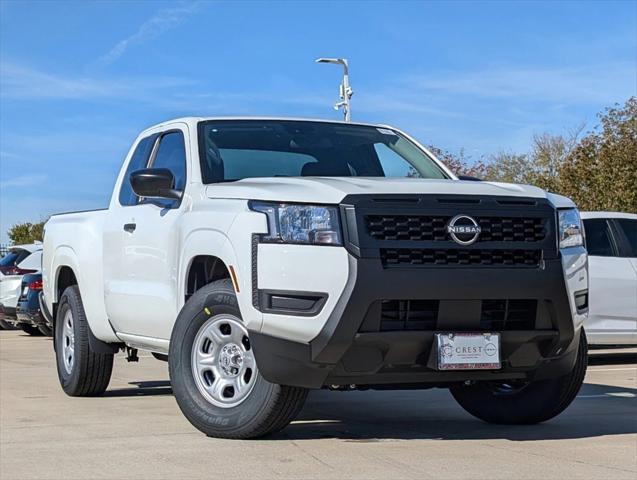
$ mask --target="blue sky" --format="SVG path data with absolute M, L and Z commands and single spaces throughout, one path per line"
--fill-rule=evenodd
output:
M 6 229 L 17 221 L 37 221 L 56 211 L 106 207 L 119 166 L 136 134 L 147 126 L 176 116 L 237 114 L 306 116 L 339 119 L 330 106 L 336 99 L 340 73 L 336 67 L 312 63 L 318 56 L 344 56 L 350 59 L 354 120 L 390 123 L 407 130 L 423 142 L 457 152 L 461 149 L 475 159 L 503 150 L 526 152 L 534 133 L 562 133 L 580 125 L 594 126 L 596 112 L 637 93 L 637 2 L 347 2 L 183 2 L 125 1 L 73 2 L 0 0 L 0 242 L 7 242 Z

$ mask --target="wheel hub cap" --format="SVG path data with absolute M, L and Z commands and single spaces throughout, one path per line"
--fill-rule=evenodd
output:
M 74 363 L 74 338 L 73 317 L 71 312 L 69 309 L 63 318 L 62 347 L 63 362 L 66 372 L 71 375 Z
M 229 315 L 210 318 L 201 326 L 194 340 L 192 350 L 192 373 L 198 390 L 206 400 L 215 405 L 226 408 L 237 406 L 247 398 L 255 384 L 257 376 L 256 361 L 250 343 L 247 331 L 238 318 Z
M 243 360 L 243 356 L 240 349 L 236 344 L 230 343 L 224 345 L 221 351 L 219 361 L 220 367 L 225 374 L 229 376 L 236 377 L 239 373 Z

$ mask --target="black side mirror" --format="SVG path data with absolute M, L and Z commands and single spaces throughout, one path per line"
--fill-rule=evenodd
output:
M 174 185 L 175 181 L 173 173 L 169 169 L 161 168 L 148 168 L 132 172 L 130 176 L 130 182 L 134 193 L 138 196 L 143 197 L 175 199 L 181 199 L 182 192 L 174 189 Z
M 472 181 L 483 181 L 482 179 L 477 177 L 465 175 L 457 175 L 457 177 L 459 180 Z

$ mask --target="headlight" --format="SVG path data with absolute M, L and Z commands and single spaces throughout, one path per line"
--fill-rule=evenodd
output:
M 334 206 L 327 206 L 277 203 L 250 202 L 249 206 L 251 210 L 263 213 L 268 217 L 268 234 L 261 237 L 262 241 L 273 243 L 284 243 L 330 245 L 342 245 L 341 231 L 338 212 L 338 208 Z
M 579 246 L 584 246 L 582 223 L 577 209 L 564 209 L 558 211 L 559 241 L 559 247 L 563 248 Z

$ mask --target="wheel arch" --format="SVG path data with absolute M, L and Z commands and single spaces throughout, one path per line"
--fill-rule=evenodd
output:
M 192 232 L 185 238 L 182 251 L 182 258 L 179 276 L 179 300 L 183 303 L 178 307 L 181 309 L 190 295 L 203 286 L 221 278 L 230 278 L 233 283 L 242 315 L 249 329 L 261 329 L 261 313 L 253 309 L 251 297 L 251 279 L 240 272 L 245 272 L 246 268 L 241 262 L 251 262 L 251 258 L 240 259 L 227 236 L 218 230 L 208 229 L 199 229 Z M 197 285 L 196 289 L 189 289 L 189 282 L 191 282 L 196 270 L 201 268 L 206 265 L 212 269 L 205 278 L 204 283 Z
M 204 286 L 221 279 L 231 278 L 229 267 L 220 257 L 213 255 L 196 255 L 190 259 L 186 272 L 184 290 L 184 302 L 186 302 L 193 294 Z
M 109 322 L 104 309 L 103 292 L 94 291 L 100 286 L 95 285 L 87 291 L 85 286 L 93 283 L 90 274 L 87 280 L 82 273 L 76 252 L 69 245 L 62 245 L 55 250 L 51 264 L 51 277 L 53 281 L 51 285 L 45 284 L 45 297 L 50 300 L 50 311 L 54 321 L 56 317 L 59 303 L 64 290 L 70 286 L 76 285 L 80 293 L 91 333 L 98 340 L 106 342 L 120 342 Z
M 54 305 L 58 303 L 65 288 L 75 284 L 80 288 L 80 283 L 79 266 L 75 252 L 69 246 L 60 246 L 54 253 L 52 264 L 53 280 L 53 285 L 48 289 L 47 296 L 50 295 L 51 301 Z M 52 311 L 53 315 L 56 312 Z

